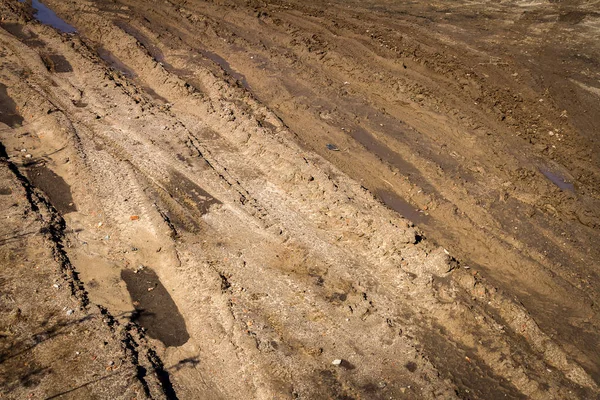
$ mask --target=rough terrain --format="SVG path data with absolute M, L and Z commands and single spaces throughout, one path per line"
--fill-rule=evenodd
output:
M 492 399 L 496 398 L 589 399 L 600 398 L 600 274 L 600 40 L 600 1 L 529 2 L 255 1 L 45 1 L 60 19 L 37 3 L 0 0 L 0 261 L 0 398 L 363 399 Z

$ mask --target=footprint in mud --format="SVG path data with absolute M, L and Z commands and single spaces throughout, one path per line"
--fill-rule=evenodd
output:
M 125 282 L 136 310 L 131 318 L 147 331 L 150 337 L 160 340 L 167 347 L 176 347 L 184 344 L 190 339 L 184 320 L 172 298 L 153 270 L 147 267 L 136 271 L 126 269 L 121 272 L 121 277 Z

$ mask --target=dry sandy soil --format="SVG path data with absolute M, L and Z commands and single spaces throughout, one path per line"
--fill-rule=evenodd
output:
M 600 399 L 600 4 L 599 0 L 406 2 L 383 0 L 282 1 L 118 0 L 46 0 L 56 17 L 36 1 L 0 0 L 0 399 L 98 398 L 241 399 Z

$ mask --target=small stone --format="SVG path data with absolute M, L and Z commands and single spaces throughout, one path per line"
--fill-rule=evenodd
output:
M 326 148 L 331 151 L 339 151 L 339 149 L 336 145 L 332 144 L 326 144 Z
M 24 157 L 28 159 L 32 158 L 32 155 L 31 154 L 28 154 Z
M 54 284 L 53 287 L 57 289 L 61 288 L 60 287 L 60 285 L 58 284 Z
M 27 152 L 27 149 L 21 149 L 20 151 L 24 153 Z
M 69 316 L 73 314 L 74 312 L 74 310 L 70 309 L 68 311 L 67 309 L 66 315 Z
M 341 365 L 342 361 L 341 359 L 334 359 L 332 362 L 332 364 L 337 366 Z
M 146 290 L 149 292 L 151 291 L 154 290 L 154 287 L 151 287 Z

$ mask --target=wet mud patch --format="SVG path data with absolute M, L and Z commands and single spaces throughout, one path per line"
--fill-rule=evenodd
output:
M 229 75 L 242 85 L 246 89 L 251 92 L 251 88 L 244 75 L 236 71 L 224 58 L 213 52 L 206 50 L 200 50 L 200 53 L 206 58 L 212 61 L 218 65 Z
M 132 26 L 124 22 L 125 21 L 115 20 L 115 25 L 129 35 L 135 38 L 148 52 L 157 62 L 164 63 L 164 56 L 162 52 L 159 47 L 155 45 L 143 34 L 138 30 Z
M 212 205 L 222 203 L 182 174 L 172 169 L 170 179 L 168 185 L 168 190 L 171 196 L 175 198 L 179 204 L 191 211 L 201 216 L 207 213 Z
M 64 56 L 56 54 L 45 54 L 41 56 L 42 60 L 49 72 L 62 73 L 73 72 L 73 69 L 71 65 Z
M 132 321 L 136 322 L 148 332 L 149 336 L 161 341 L 166 347 L 176 347 L 184 344 L 190 339 L 184 320 L 172 298 L 153 270 L 148 268 L 135 271 L 126 269 L 121 272 L 121 277 L 125 282 L 136 310 L 131 317 Z
M 39 39 L 37 35 L 31 32 L 27 33 L 24 30 L 24 25 L 16 23 L 0 23 L 0 27 L 1 27 L 8 32 L 20 40 L 24 43 L 31 47 L 44 47 L 45 43 Z
M 44 192 L 49 198 L 53 206 L 63 215 L 68 213 L 78 211 L 73 201 L 71 190 L 70 186 L 66 183 L 64 179 L 51 170 L 44 164 L 38 164 L 27 168 L 26 173 L 28 178 L 32 183 L 35 186 Z
M 386 190 L 377 190 L 375 193 L 377 198 L 381 200 L 387 207 L 395 211 L 412 222 L 417 225 L 430 222 L 430 217 L 404 200 L 394 193 Z
M 440 327 L 435 327 L 422 336 L 425 349 L 430 361 L 440 373 L 441 378 L 451 380 L 456 386 L 456 393 L 459 398 L 503 399 L 507 398 L 516 399 L 526 399 L 524 395 L 520 393 L 512 383 L 494 373 L 489 366 L 472 352 L 448 341 L 444 336 L 443 331 Z
M 17 112 L 17 108 L 16 104 L 8 94 L 6 86 L 0 83 L 0 122 L 5 124 L 11 127 L 21 126 L 23 122 L 22 116 Z

